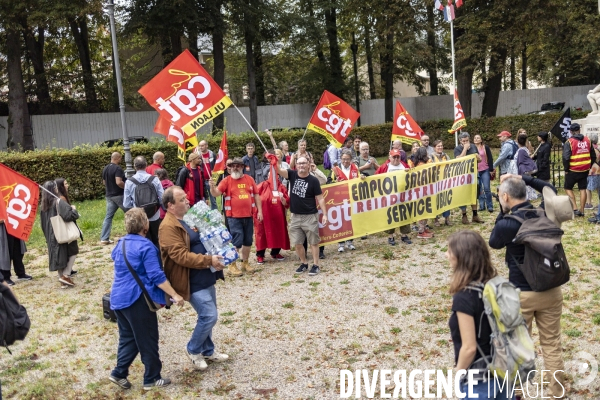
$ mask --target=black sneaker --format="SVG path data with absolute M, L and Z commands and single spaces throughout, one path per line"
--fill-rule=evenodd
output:
M 395 246 L 396 244 L 395 240 L 392 236 L 391 238 L 388 238 L 388 244 L 392 246 Z
M 32 277 L 26 274 L 25 274 L 21 276 L 18 276 L 17 280 L 19 281 L 32 280 Z
M 578 217 L 584 217 L 584 213 L 582 213 L 582 212 L 578 210 L 574 210 L 574 215 Z
M 5 278 L 5 282 L 10 286 L 14 286 L 15 284 L 14 280 L 13 282 L 10 278 L 6 279 Z
M 406 244 L 412 244 L 412 242 L 408 236 L 403 236 L 402 238 L 401 236 L 401 241 L 405 243 Z
M 70 276 L 72 276 L 77 275 L 78 271 L 74 270 L 72 270 Z
M 325 259 L 326 257 L 323 251 L 320 251 L 319 255 L 319 259 Z
M 154 388 L 155 387 L 163 387 L 167 386 L 171 384 L 171 380 L 167 378 L 161 378 L 152 383 L 148 384 L 144 384 L 143 387 L 144 390 L 150 390 Z
M 125 378 L 120 379 L 111 375 L 109 376 L 109 380 L 119 386 L 124 389 L 130 389 L 132 386 L 130 382 Z
M 313 276 L 318 274 L 320 270 L 318 266 L 317 265 L 313 265 L 308 274 L 309 276 Z
M 307 271 L 308 269 L 308 264 L 301 264 L 295 272 L 298 273 L 303 273 Z
M 588 222 L 595 224 L 599 221 L 598 220 L 597 217 L 591 217 L 593 218 L 588 218 Z

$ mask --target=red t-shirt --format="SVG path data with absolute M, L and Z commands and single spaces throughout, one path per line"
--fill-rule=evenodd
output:
M 218 185 L 218 189 L 225 197 L 225 208 L 227 217 L 242 218 L 252 217 L 254 201 L 254 194 L 258 194 L 257 189 L 254 179 L 248 175 L 244 174 L 241 178 L 236 180 L 229 176 L 222 180 Z
M 149 166 L 147 166 L 146 171 L 149 174 L 153 176 L 156 170 L 164 168 L 163 166 L 154 163 Z
M 201 155 L 203 159 L 203 163 L 204 173 L 205 177 L 210 177 L 211 175 L 210 156 L 210 152 L 206 151 L 208 152 L 205 154 L 201 154 Z

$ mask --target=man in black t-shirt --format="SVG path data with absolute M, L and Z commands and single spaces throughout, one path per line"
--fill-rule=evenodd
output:
M 322 224 L 327 225 L 327 210 L 318 179 L 309 173 L 309 163 L 307 158 L 302 156 L 296 160 L 296 171 L 290 169 L 286 170 L 280 168 L 276 155 L 267 155 L 272 165 L 276 168 L 278 174 L 290 182 L 290 203 L 291 219 L 289 229 L 290 242 L 295 246 L 296 252 L 302 262 L 295 273 L 303 273 L 309 269 L 303 244 L 305 237 L 310 246 L 313 259 L 313 265 L 308 275 L 315 275 L 319 273 L 318 261 L 319 257 L 319 245 L 320 240 L 317 201 L 323 214 Z
M 129 210 L 123 206 L 123 198 L 125 182 L 126 178 L 123 170 L 119 165 L 121 161 L 121 155 L 118 151 L 111 154 L 111 163 L 104 167 L 102 174 L 103 183 L 105 186 L 106 208 L 106 214 L 102 225 L 101 236 L 101 244 L 105 245 L 115 243 L 110 238 L 110 234 L 112 226 L 112 220 L 116 212 L 120 207 L 125 213 Z
M 460 158 L 468 155 L 475 154 L 478 162 L 481 161 L 481 157 L 475 145 L 470 143 L 470 135 L 466 132 L 462 132 L 459 136 L 459 140 L 460 144 L 454 149 L 454 154 L 455 158 Z M 473 215 L 472 222 L 482 223 L 484 222 L 478 215 L 477 208 L 477 204 L 471 205 Z M 468 216 L 467 215 L 466 206 L 461 206 L 460 208 L 462 212 L 462 224 L 469 224 Z

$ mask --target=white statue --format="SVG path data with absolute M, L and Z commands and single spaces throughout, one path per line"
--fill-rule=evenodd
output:
M 592 112 L 588 115 L 595 115 L 599 114 L 600 100 L 600 85 L 599 85 L 594 88 L 595 89 L 590 90 L 588 95 L 587 96 L 588 101 L 589 101 L 592 108 Z

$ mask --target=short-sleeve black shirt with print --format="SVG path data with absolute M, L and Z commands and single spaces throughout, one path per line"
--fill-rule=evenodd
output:
M 303 178 L 298 176 L 298 172 L 290 169 L 288 169 L 288 179 L 290 183 L 290 212 L 296 214 L 315 214 L 319 211 L 317 210 L 316 197 L 322 194 L 321 186 L 317 178 L 309 174 L 307 177 Z

